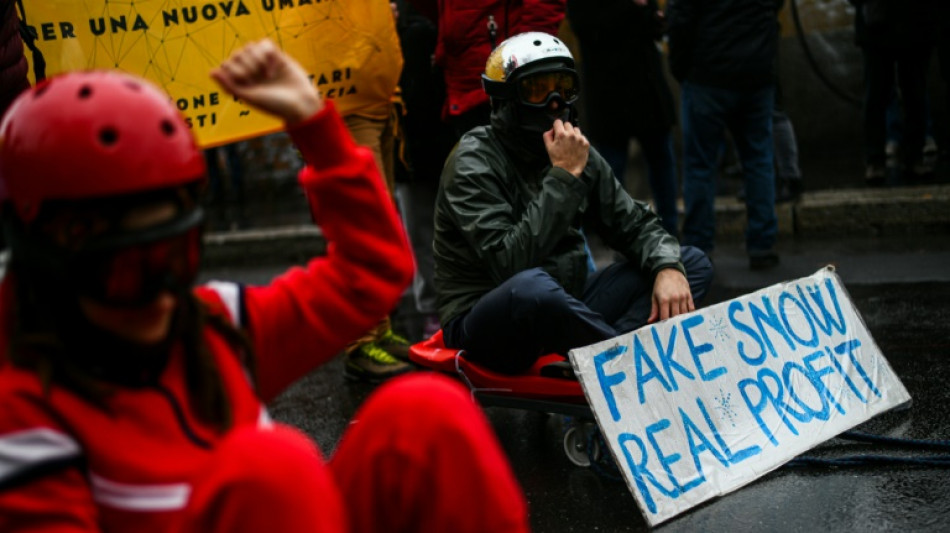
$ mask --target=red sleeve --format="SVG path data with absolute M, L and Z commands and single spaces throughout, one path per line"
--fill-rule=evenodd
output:
M 521 15 L 514 29 L 509 34 L 513 35 L 530 31 L 540 31 L 553 35 L 557 35 L 561 23 L 565 15 L 566 0 L 524 0 Z
M 78 468 L 72 468 L 55 474 L 49 474 L 14 488 L 0 491 L 0 531 L 7 533 L 89 533 L 101 531 L 96 523 L 98 514 L 88 484 Z
M 21 394 L 8 368 L 0 370 L 0 468 L 0 531 L 7 533 L 71 533 L 99 531 L 97 507 L 93 500 L 91 488 L 81 469 L 83 453 L 79 444 L 31 394 Z
M 270 400 L 289 384 L 338 353 L 351 341 L 368 330 L 394 309 L 413 274 L 413 259 L 396 210 L 369 150 L 355 144 L 332 103 L 328 100 L 326 108 L 308 121 L 288 129 L 308 166 L 299 174 L 299 180 L 307 196 L 314 221 L 320 227 L 327 242 L 327 255 L 311 260 L 304 268 L 293 268 L 265 287 L 248 287 L 243 295 L 248 327 L 257 356 L 259 393 L 264 401 Z

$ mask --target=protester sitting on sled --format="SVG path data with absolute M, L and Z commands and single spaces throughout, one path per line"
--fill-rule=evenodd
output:
M 560 39 L 544 33 L 532 32 L 513 36 L 499 45 L 489 57 L 482 83 L 492 102 L 491 125 L 474 129 L 464 136 L 446 162 L 437 199 L 434 242 L 435 276 L 444 340 L 447 347 L 464 349 L 469 359 L 501 372 L 518 373 L 528 369 L 540 354 L 554 352 L 566 354 L 568 350 L 613 337 L 652 322 L 692 311 L 705 294 L 713 276 L 710 260 L 698 249 L 680 246 L 645 203 L 634 200 L 623 190 L 605 161 L 590 145 L 577 125 L 575 105 L 580 90 L 572 56 Z M 591 273 L 585 234 L 598 233 L 606 244 L 626 258 Z
M 394 380 L 367 399 L 327 465 L 303 433 L 271 422 L 263 404 L 305 373 L 339 353 L 346 344 L 391 311 L 413 275 L 411 253 L 394 208 L 369 151 L 354 144 L 333 105 L 319 96 L 302 68 L 267 40 L 245 46 L 213 72 L 213 77 L 233 96 L 284 121 L 307 165 L 299 176 L 314 218 L 329 241 L 328 253 L 257 288 L 219 281 L 194 289 L 201 251 L 204 160 L 188 128 L 167 96 L 142 79 L 106 70 L 56 76 L 20 96 L 0 126 L 0 201 L 12 257 L 0 294 L 0 531 L 258 532 L 263 531 L 526 531 L 525 500 L 487 422 L 462 387 L 444 377 L 413 375 Z

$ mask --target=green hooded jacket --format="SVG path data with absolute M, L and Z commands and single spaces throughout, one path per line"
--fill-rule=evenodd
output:
M 543 145 L 530 147 L 509 125 L 514 118 L 503 110 L 492 115 L 492 126 L 477 127 L 464 135 L 446 161 L 435 205 L 433 254 L 434 258 L 434 281 L 438 296 L 440 320 L 444 324 L 470 309 L 484 295 L 515 274 L 538 266 L 551 275 L 574 297 L 581 298 L 588 274 L 588 261 L 584 233 L 596 232 L 608 246 L 653 276 L 663 268 L 674 267 L 686 273 L 680 261 L 679 242 L 663 229 L 657 215 L 644 203 L 633 199 L 623 190 L 604 159 L 591 147 L 587 166 L 579 179 L 564 169 L 551 166 Z

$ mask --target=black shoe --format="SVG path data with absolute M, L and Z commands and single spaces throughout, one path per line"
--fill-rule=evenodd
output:
M 801 178 L 795 179 L 784 179 L 780 180 L 776 197 L 776 203 L 798 202 L 801 198 L 804 188 L 803 182 Z
M 882 165 L 870 164 L 866 166 L 865 177 L 865 182 L 867 186 L 876 187 L 882 186 L 885 184 L 886 176 L 886 168 Z
M 763 251 L 749 252 L 749 268 L 752 270 L 763 270 L 773 268 L 779 264 L 779 257 L 777 253 L 771 250 Z
M 926 183 L 934 178 L 936 166 L 933 162 L 925 159 L 922 159 L 909 166 L 907 173 L 907 179 L 912 183 Z

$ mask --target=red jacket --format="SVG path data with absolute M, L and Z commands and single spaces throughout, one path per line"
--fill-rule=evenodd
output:
M 565 12 L 565 0 L 486 0 L 480 1 L 438 0 L 438 40 L 435 53 L 435 62 L 443 69 L 446 85 L 447 98 L 443 110 L 443 118 L 461 114 L 489 100 L 482 88 L 481 79 L 488 58 L 493 48 L 510 36 L 529 31 L 539 31 L 556 35 Z M 493 43 L 489 28 L 491 18 L 497 27 Z M 425 0 L 419 0 L 419 4 L 425 4 Z
M 190 409 L 184 379 L 182 349 L 175 347 L 156 387 L 122 388 L 106 399 L 109 410 L 100 409 L 55 385 L 45 394 L 36 375 L 4 362 L 12 290 L 3 283 L 0 319 L 5 326 L 0 337 L 0 531 L 134 531 L 143 533 L 168 531 L 181 513 L 201 470 L 225 436 L 202 423 Z M 330 102 L 327 109 L 303 124 L 291 128 L 290 133 L 309 166 L 300 173 L 300 182 L 308 195 L 313 216 L 329 242 L 327 256 L 314 259 L 305 267 L 293 268 L 266 286 L 245 288 L 233 283 L 214 282 L 196 289 L 197 297 L 247 330 L 257 357 L 259 387 L 255 392 L 230 345 L 210 328 L 205 332 L 233 410 L 235 428 L 268 422 L 264 404 L 295 380 L 341 351 L 348 342 L 374 325 L 396 305 L 413 272 L 411 254 L 395 210 L 369 151 L 355 145 Z

